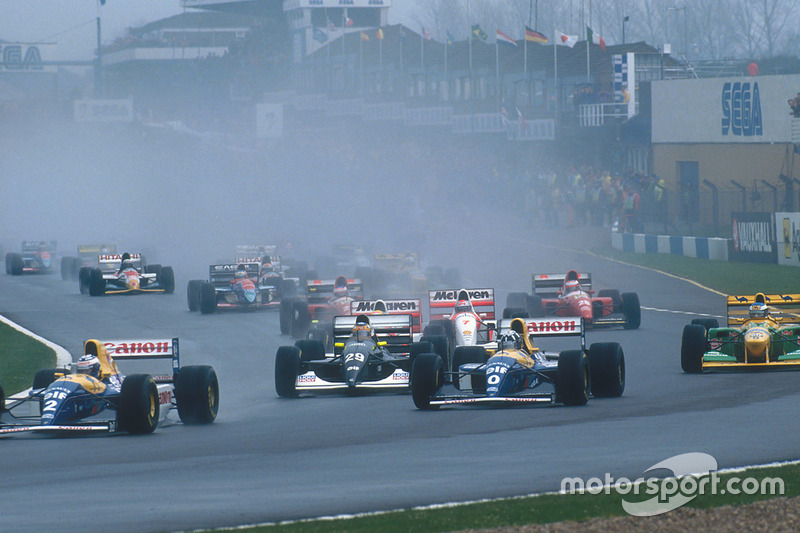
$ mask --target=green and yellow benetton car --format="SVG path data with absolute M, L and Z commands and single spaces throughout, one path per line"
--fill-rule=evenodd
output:
M 719 327 L 716 318 L 695 319 L 683 329 L 681 352 L 681 366 L 685 373 L 698 373 L 708 370 L 755 368 L 763 369 L 800 368 L 800 294 L 781 294 L 767 295 L 760 293 L 749 296 L 727 296 L 727 327 Z

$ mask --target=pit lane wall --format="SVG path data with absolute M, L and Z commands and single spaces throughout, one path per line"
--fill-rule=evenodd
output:
M 639 234 L 612 232 L 612 247 L 618 250 L 636 253 L 661 253 L 724 261 L 728 261 L 729 239 L 719 238 Z

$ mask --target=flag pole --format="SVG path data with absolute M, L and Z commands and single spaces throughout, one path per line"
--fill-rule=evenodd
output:
M 559 105 L 560 99 L 558 77 L 558 70 L 557 51 L 558 41 L 559 37 L 554 26 L 553 37 L 554 61 L 554 94 L 555 116 L 555 121 L 556 125 L 558 124 L 559 112 Z
M 497 104 L 499 110 L 500 104 L 500 91 L 501 93 L 500 87 L 499 64 L 499 42 L 497 38 L 496 39 L 495 45 L 496 51 L 496 78 Z
M 382 72 L 382 43 L 383 39 L 382 38 L 377 40 L 379 40 L 379 66 Z M 383 36 L 382 34 L 382 30 L 379 26 L 379 31 L 381 32 L 381 36 Z
M 425 70 L 424 63 L 424 27 L 421 27 L 420 40 L 420 49 L 421 69 L 424 75 L 424 68 Z

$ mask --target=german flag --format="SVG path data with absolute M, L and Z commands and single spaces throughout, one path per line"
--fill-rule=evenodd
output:
M 528 41 L 535 42 L 540 44 L 544 44 L 548 43 L 548 38 L 544 35 L 537 31 L 525 26 L 525 40 Z

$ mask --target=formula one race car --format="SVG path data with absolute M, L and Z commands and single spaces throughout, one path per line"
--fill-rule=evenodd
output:
M 280 305 L 282 292 L 287 290 L 284 285 L 290 284 L 290 290 L 294 291 L 295 281 L 269 276 L 262 277 L 260 262 L 241 262 L 237 264 L 218 264 L 209 266 L 209 281 L 199 280 L 190 280 L 186 288 L 189 311 L 200 311 L 204 314 L 215 312 L 219 308 L 235 308 L 246 309 L 275 308 Z
M 452 372 L 448 372 L 440 357 L 433 354 L 422 354 L 416 357 L 411 371 L 411 387 L 414 404 L 420 409 L 435 409 L 442 405 L 475 404 L 502 405 L 543 403 L 547 404 L 584 405 L 590 397 L 620 397 L 625 387 L 625 364 L 623 350 L 618 343 L 594 343 L 586 350 L 583 317 L 566 317 L 555 319 L 503 319 L 500 324 L 498 350 L 491 356 L 482 345 L 456 347 Z M 557 352 L 545 352 L 534 344 L 534 338 L 541 337 L 574 336 L 580 337 L 580 349 Z
M 641 310 L 637 293 L 621 293 L 615 289 L 600 290 L 596 294 L 592 289 L 591 274 L 571 270 L 565 274 L 538 274 L 533 276 L 533 294 L 519 293 L 510 293 L 507 298 L 507 305 L 502 318 L 557 316 L 581 316 L 587 325 L 594 327 L 622 326 L 626 329 L 639 329 L 641 321 Z
M 701 318 L 692 320 L 691 324 L 684 327 L 681 346 L 681 366 L 685 373 L 699 373 L 705 370 L 739 370 L 747 368 L 762 369 L 775 369 L 800 368 L 800 294 L 759 294 L 740 296 L 727 296 L 727 327 L 720 327 L 716 318 Z
M 61 258 L 61 274 L 62 280 L 66 281 L 70 280 L 74 281 L 79 279 L 79 272 L 82 267 L 99 268 L 98 256 L 102 254 L 116 254 L 117 250 L 116 244 L 88 244 L 77 246 L 77 256 L 66 256 Z
M 90 432 L 126 432 L 132 434 L 151 434 L 160 422 L 164 421 L 172 408 L 176 408 L 181 421 L 188 424 L 210 424 L 216 419 L 219 402 L 219 387 L 216 373 L 211 366 L 180 366 L 178 338 L 168 339 L 124 341 L 108 341 L 88 340 L 85 344 L 84 355 L 77 364 L 79 373 L 72 373 L 67 369 L 45 369 L 36 373 L 31 391 L 4 399 L 0 388 L 0 435 L 34 431 L 55 434 L 72 434 Z M 166 375 L 134 374 L 124 375 L 119 372 L 115 361 L 126 360 L 146 361 L 154 359 L 171 361 L 172 373 Z
M 101 296 L 105 294 L 124 294 L 154 292 L 169 294 L 173 293 L 175 288 L 174 275 L 172 267 L 159 265 L 144 265 L 142 256 L 137 253 L 131 254 L 127 253 L 120 254 L 102 254 L 98 256 L 99 268 L 83 267 L 79 270 L 79 287 L 82 294 L 88 293 L 92 296 Z
M 57 241 L 53 240 L 49 241 L 23 241 L 21 247 L 21 253 L 16 253 L 10 252 L 6 254 L 6 273 L 12 275 L 20 275 L 24 273 L 48 273 L 52 272 L 53 263 L 57 245 Z
M 371 295 L 379 295 L 383 298 L 395 298 L 410 294 L 415 295 L 422 295 L 430 289 L 456 286 L 460 285 L 461 276 L 456 268 L 444 270 L 436 265 L 422 269 L 418 254 L 411 252 L 402 253 L 375 254 L 372 267 L 357 267 L 355 276 L 362 280 L 366 291 Z
M 424 330 L 426 334 L 437 334 L 446 335 L 452 346 L 462 346 L 485 345 L 493 341 L 495 321 L 495 307 L 494 288 L 476 288 L 455 290 L 450 289 L 429 291 L 429 313 L 430 321 Z
M 283 346 L 278 349 L 275 365 L 275 384 L 278 395 L 284 397 L 295 397 L 302 391 L 344 390 L 351 393 L 366 389 L 396 389 L 407 390 L 409 382 L 409 371 L 417 354 L 432 351 L 431 343 L 412 343 L 411 314 L 399 315 L 379 315 L 337 316 L 334 320 L 335 350 L 333 354 L 326 354 L 322 342 L 315 340 L 299 340 L 292 346 Z
M 326 280 L 316 279 L 308 280 L 305 285 L 305 294 L 282 299 L 280 303 L 280 334 L 289 334 L 295 338 L 306 338 L 308 331 L 314 325 L 323 326 L 331 323 L 334 316 L 350 314 L 350 303 L 362 299 L 362 287 L 360 279 L 347 279 L 343 275 L 333 280 Z

